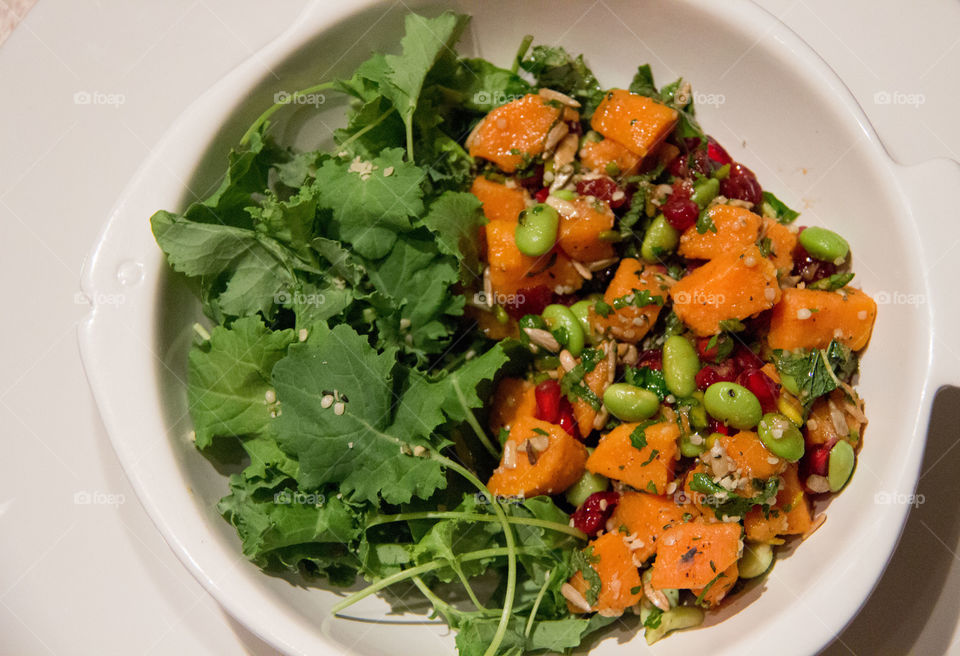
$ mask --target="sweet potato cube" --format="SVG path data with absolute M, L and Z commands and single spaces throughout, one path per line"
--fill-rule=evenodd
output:
M 757 241 L 761 225 L 761 218 L 745 208 L 727 205 L 715 205 L 708 210 L 708 214 L 718 231 L 708 230 L 702 234 L 698 232 L 696 226 L 692 226 L 681 234 L 678 251 L 685 258 L 709 260 L 723 254 L 742 251 Z
M 586 448 L 576 439 L 559 426 L 530 417 L 519 417 L 512 425 L 499 467 L 495 469 L 487 485 L 491 493 L 498 495 L 529 497 L 562 493 L 581 477 L 588 454 Z M 535 447 L 544 437 L 548 443 L 542 451 Z
M 877 310 L 876 304 L 872 298 L 860 290 L 847 287 L 836 291 L 825 291 L 806 289 L 786 289 L 781 300 L 774 309 L 771 318 L 768 342 L 771 348 L 784 350 L 826 348 L 833 338 L 856 351 L 866 346 L 871 334 Z
M 482 203 L 482 210 L 486 218 L 490 221 L 500 221 L 517 222 L 519 215 L 526 207 L 526 201 L 527 195 L 524 189 L 520 187 L 513 187 L 488 179 L 483 176 L 476 176 L 470 190 Z
M 677 111 L 663 104 L 641 95 L 631 93 L 622 89 L 612 89 L 607 92 L 590 120 L 592 128 L 609 139 L 613 139 L 640 157 L 644 157 L 656 147 L 673 129 L 678 119 Z
M 742 431 L 732 435 L 719 437 L 717 441 L 723 449 L 729 459 L 733 461 L 736 469 L 748 485 L 752 485 L 752 479 L 767 479 L 780 473 L 786 467 L 786 461 L 774 456 L 766 447 L 754 432 Z
M 641 425 L 637 423 L 625 423 L 615 428 L 602 438 L 586 463 L 586 467 L 590 471 L 624 483 L 638 490 L 642 490 L 655 494 L 662 494 L 673 476 L 679 429 L 674 422 L 665 422 L 646 427 L 645 432 L 646 447 L 638 449 L 632 445 L 631 434 Z
M 490 268 L 493 290 L 498 295 L 514 295 L 520 289 L 544 286 L 561 293 L 571 293 L 582 287 L 583 279 L 573 266 L 569 258 L 561 252 L 554 250 L 540 257 L 527 256 L 520 252 L 515 243 L 516 222 L 496 221 L 484 225 L 487 243 L 488 261 Z
M 600 578 L 601 585 L 596 604 L 590 609 L 605 615 L 619 615 L 624 610 L 640 601 L 642 595 L 642 581 L 638 569 L 633 563 L 632 554 L 619 533 L 607 533 L 590 542 L 587 548 L 593 561 L 592 566 Z M 579 570 L 569 581 L 570 585 L 584 597 L 588 588 L 586 581 Z M 585 612 L 584 608 L 575 607 L 571 605 L 569 609 L 573 612 Z
M 560 214 L 559 236 L 558 240 L 560 248 L 572 259 L 584 262 L 590 262 L 613 257 L 615 252 L 611 243 L 599 239 L 600 233 L 612 229 L 616 217 L 606 202 L 598 200 L 589 203 L 586 197 L 578 197 L 576 200 L 561 204 L 564 209 Z
M 556 123 L 561 120 L 562 109 L 551 104 L 539 95 L 529 94 L 493 110 L 483 120 L 468 141 L 470 156 L 484 158 L 498 165 L 503 171 L 511 173 L 521 167 L 525 161 L 543 153 L 547 136 Z
M 734 563 L 724 571 L 709 588 L 705 587 L 691 590 L 692 594 L 696 595 L 699 600 L 701 605 L 707 608 L 715 608 L 733 587 L 739 576 L 739 572 L 738 563 Z
M 788 227 L 774 220 L 767 218 L 763 220 L 763 226 L 761 230 L 761 239 L 766 238 L 770 240 L 770 257 L 777 269 L 782 274 L 789 273 L 793 267 L 793 252 L 797 244 L 797 234 Z
M 535 417 L 537 408 L 535 393 L 535 387 L 532 382 L 520 378 L 505 377 L 498 384 L 494 393 L 489 418 L 489 426 L 494 435 L 498 434 L 501 428 L 509 428 L 519 417 Z
M 776 502 L 765 515 L 759 507 L 751 510 L 744 518 L 745 533 L 748 540 L 758 542 L 773 543 L 778 536 L 800 534 L 806 533 L 812 525 L 812 516 L 808 498 L 799 479 L 797 463 L 791 463 L 781 475 L 781 486 L 778 492 Z
M 688 521 L 699 516 L 699 512 L 690 504 L 683 505 L 677 504 L 672 496 L 658 496 L 642 492 L 627 492 L 622 494 L 608 525 L 612 527 L 612 531 L 636 537 L 633 543 L 633 553 L 637 562 L 643 562 L 655 554 L 658 540 L 661 534 L 672 526 L 683 522 L 685 514 Z
M 591 323 L 598 332 L 604 333 L 608 332 L 619 340 L 636 343 L 642 339 L 653 326 L 667 297 L 674 280 L 667 275 L 664 267 L 657 265 L 651 265 L 632 258 L 626 258 L 621 260 L 616 273 L 606 289 L 603 301 L 611 308 L 607 316 L 597 313 L 595 309 L 591 312 Z M 643 297 L 644 292 L 648 293 L 650 302 L 639 308 L 636 303 Z
M 742 530 L 739 523 L 707 523 L 700 520 L 678 524 L 663 532 L 658 542 L 656 557 L 653 566 L 651 582 L 655 589 L 702 589 L 737 562 L 740 555 Z
M 639 169 L 640 158 L 624 146 L 612 139 L 604 139 L 600 141 L 589 141 L 585 142 L 578 153 L 582 164 L 588 170 L 610 175 L 615 175 L 621 177 L 632 175 Z M 615 167 L 615 171 L 609 170 Z
M 781 296 L 775 267 L 755 245 L 743 251 L 724 254 L 713 259 L 684 277 L 673 286 L 670 293 L 673 299 L 675 314 L 698 336 L 709 336 L 720 332 L 720 322 L 729 319 L 746 319 L 774 306 Z

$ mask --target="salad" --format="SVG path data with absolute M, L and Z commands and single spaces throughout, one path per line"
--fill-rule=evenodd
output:
M 374 593 L 421 595 L 454 630 L 461 656 L 568 651 L 617 620 L 644 633 L 648 643 L 691 626 L 771 569 L 779 546 L 803 539 L 824 521 L 812 503 L 842 490 L 853 473 L 867 420 L 853 381 L 876 316 L 875 301 L 851 284 L 850 246 L 839 234 L 820 226 L 797 228 L 797 215 L 699 126 L 685 79 L 658 88 L 646 64 L 623 88 L 602 86 L 581 57 L 524 39 L 510 68 L 458 55 L 453 49 L 469 18 L 448 12 L 432 19 L 410 13 L 398 54 L 374 54 L 348 78 L 331 80 L 287 96 L 344 93 L 354 100 L 332 148 L 298 153 L 274 140 L 269 125 L 284 103 L 270 108 L 243 135 L 217 191 L 179 212 L 157 211 L 150 222 L 171 267 L 195 288 L 209 323 L 195 325 L 186 392 L 197 448 L 229 475 L 229 491 L 217 507 L 238 533 L 243 554 L 266 572 L 296 574 L 320 586 L 357 587 L 332 608 L 348 622 L 356 602 Z

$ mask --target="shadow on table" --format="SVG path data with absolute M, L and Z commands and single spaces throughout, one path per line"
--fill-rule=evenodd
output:
M 897 549 L 883 577 L 864 608 L 834 643 L 822 652 L 820 656 L 837 656 L 849 654 L 860 656 L 901 656 L 908 653 L 937 655 L 948 654 L 960 611 L 960 557 L 956 554 L 960 540 L 960 504 L 957 497 L 960 454 L 960 388 L 944 388 L 936 397 L 914 506 Z

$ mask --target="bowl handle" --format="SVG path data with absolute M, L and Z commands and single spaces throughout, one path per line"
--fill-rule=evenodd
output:
M 932 315 L 933 332 L 931 362 L 931 380 L 934 390 L 943 385 L 960 385 L 960 285 L 957 281 L 956 265 L 960 258 L 960 220 L 951 194 L 960 187 L 960 163 L 949 159 L 935 159 L 913 166 L 900 168 L 898 179 L 910 206 L 913 220 L 920 238 L 922 253 L 921 261 L 927 285 L 927 302 Z

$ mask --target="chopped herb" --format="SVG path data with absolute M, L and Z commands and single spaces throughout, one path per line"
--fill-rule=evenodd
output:
M 589 546 L 582 550 L 574 550 L 571 556 L 571 568 L 575 571 L 579 571 L 582 575 L 588 587 L 584 595 L 589 605 L 594 606 L 597 602 L 602 585 L 601 579 L 593 564 L 599 562 L 599 556 L 593 555 L 593 546 Z
M 659 628 L 662 618 L 664 612 L 660 608 L 654 607 L 644 622 L 644 627 L 654 629 Z
M 645 366 L 640 368 L 630 367 L 625 370 L 624 375 L 625 382 L 631 385 L 645 389 L 656 394 L 662 402 L 670 393 L 668 388 L 662 371 L 654 369 Z
M 722 331 L 729 333 L 735 333 L 744 331 L 746 327 L 744 323 L 735 317 L 719 321 L 719 326 Z
M 599 315 L 604 318 L 608 317 L 612 310 L 611 306 L 601 299 L 596 301 L 594 305 L 594 311 Z
M 763 192 L 762 210 L 763 216 L 777 220 L 780 224 L 788 224 L 793 222 L 799 215 L 799 213 L 791 209 L 781 201 L 773 194 L 767 191 Z
M 653 449 L 649 457 L 646 461 L 641 464 L 641 466 L 645 466 L 651 463 L 659 454 L 659 450 L 655 449 Z
M 659 295 L 651 295 L 650 290 L 640 290 L 634 289 L 629 293 L 624 295 L 613 300 L 613 308 L 618 310 L 627 307 L 633 306 L 641 308 L 653 305 L 662 306 L 664 303 L 664 298 Z
M 809 289 L 828 291 L 835 291 L 842 288 L 851 282 L 855 275 L 851 272 L 833 274 L 829 277 L 818 280 L 808 285 Z
M 549 432 L 541 428 L 537 427 L 533 428 L 533 432 L 539 435 L 548 436 L 549 436 Z

